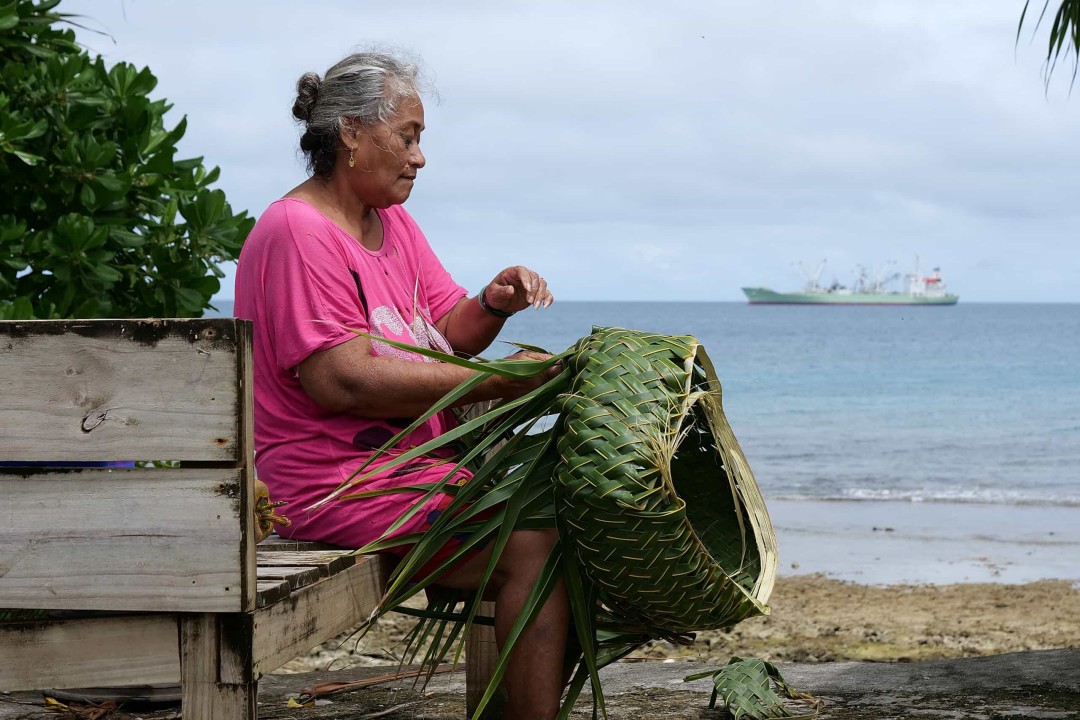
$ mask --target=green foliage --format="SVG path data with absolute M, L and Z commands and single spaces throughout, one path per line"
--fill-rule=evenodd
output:
M 1074 56 L 1073 80 L 1076 80 L 1077 64 L 1080 60 L 1080 0 L 1062 0 L 1052 18 L 1047 48 L 1047 83 L 1055 66 L 1063 54 L 1067 55 L 1071 52 Z M 1017 32 L 1017 40 L 1028 16 L 1028 12 L 1031 7 L 1031 0 L 1026 0 L 1022 12 Z M 1050 0 L 1044 0 L 1044 5 L 1035 23 L 1036 30 L 1041 25 L 1050 7 Z
M 733 657 L 725 667 L 688 676 L 683 681 L 688 682 L 710 677 L 715 685 L 709 707 L 715 708 L 718 697 L 723 699 L 728 714 L 736 720 L 768 720 L 774 718 L 812 718 L 817 716 L 823 707 L 822 701 L 810 695 L 796 691 L 785 681 L 777 668 L 771 663 L 757 658 L 745 659 Z M 773 685 L 787 698 L 800 701 L 802 708 L 797 712 L 787 707 L 779 694 L 773 689 Z
M 244 212 L 234 214 L 221 190 L 211 189 L 219 170 L 205 168 L 201 158 L 175 159 L 176 145 L 186 130 L 186 118 L 169 130 L 163 120 L 171 104 L 148 97 L 158 82 L 149 69 L 121 63 L 111 67 L 78 47 L 73 30 L 61 27 L 70 16 L 54 11 L 60 0 L 0 0 L 0 271 L 0 319 L 83 317 L 199 317 L 220 287 L 218 263 L 235 259 L 254 221 Z
M 473 711 L 473 718 L 484 717 L 526 627 L 534 620 L 559 579 L 564 579 L 576 640 L 568 649 L 565 668 L 573 671 L 557 720 L 569 718 L 587 682 L 592 688 L 593 718 L 607 717 L 599 671 L 654 637 L 688 645 L 694 630 L 724 627 L 765 611 L 775 572 L 775 535 L 756 484 L 722 411 L 720 383 L 703 348 L 691 336 L 669 336 L 612 328 L 596 328 L 564 352 L 542 360 L 471 360 L 382 338 L 382 342 L 475 372 L 386 443 L 334 491 L 302 512 L 313 510 L 327 503 L 409 492 L 418 498 L 377 540 L 356 551 L 359 555 L 409 547 L 391 575 L 374 619 L 430 586 L 471 552 L 486 546 L 490 556 L 473 598 L 483 597 L 496 565 L 515 529 L 557 528 L 559 537 L 501 647 L 487 690 Z M 478 602 L 456 610 L 458 599 L 431 592 L 427 611 L 407 640 L 403 661 L 434 669 L 477 617 Z M 436 413 L 454 407 L 489 376 L 532 377 L 558 364 L 563 369 L 541 386 L 513 400 L 470 407 L 457 427 L 414 448 L 383 455 Z M 367 480 L 426 456 L 446 461 L 446 472 L 439 481 L 370 490 Z M 439 492 L 453 497 L 422 533 L 397 532 Z M 453 553 L 433 567 L 433 561 L 453 538 L 458 541 Z M 453 484 L 463 466 L 473 471 L 469 482 Z M 712 461 L 711 471 L 700 461 L 702 454 Z M 716 507 L 730 508 L 724 516 L 713 512 Z M 371 467 L 380 455 L 386 462 Z

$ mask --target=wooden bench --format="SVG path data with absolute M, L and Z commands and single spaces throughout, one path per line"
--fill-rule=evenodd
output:
M 258 678 L 369 617 L 383 590 L 390 567 L 386 558 L 276 546 L 258 551 L 255 532 L 250 323 L 232 319 L 172 320 L 0 321 L 0 462 L 30 465 L 0 467 L 0 608 L 51 611 L 45 619 L 0 623 L 0 691 L 180 683 L 184 720 L 255 720 Z M 490 628 L 478 627 L 470 641 L 469 695 L 475 699 L 483 690 L 494 645 Z M 128 460 L 176 461 L 169 467 L 62 467 L 67 463 Z

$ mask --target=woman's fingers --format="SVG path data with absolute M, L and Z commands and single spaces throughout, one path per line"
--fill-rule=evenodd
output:
M 511 266 L 500 272 L 488 287 L 490 294 L 486 296 L 486 301 L 501 310 L 515 312 L 524 309 L 530 305 L 535 308 L 548 307 L 554 300 L 545 280 L 540 274 L 524 266 Z
M 555 300 L 548 288 L 546 280 L 542 277 L 538 275 L 539 284 L 532 304 L 534 308 L 548 307 Z
M 521 350 L 511 355 L 506 359 L 523 360 L 546 360 L 553 357 L 551 354 L 538 352 L 530 350 Z
M 522 350 L 508 357 L 508 359 L 535 360 L 547 360 L 554 356 L 547 353 L 541 353 L 529 350 Z M 564 367 L 561 361 L 554 364 L 549 368 L 533 377 L 542 377 L 546 380 L 559 374 Z

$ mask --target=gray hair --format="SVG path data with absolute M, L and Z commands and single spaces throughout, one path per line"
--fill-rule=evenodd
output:
M 340 132 L 356 123 L 367 127 L 386 122 L 396 114 L 400 100 L 420 94 L 419 65 L 384 52 L 360 52 L 349 55 L 327 70 L 324 79 L 313 72 L 304 73 L 297 82 L 297 96 L 292 109 L 292 115 L 306 126 L 300 141 L 300 150 L 307 155 L 308 171 L 326 180 L 332 175 L 338 150 L 341 145 Z

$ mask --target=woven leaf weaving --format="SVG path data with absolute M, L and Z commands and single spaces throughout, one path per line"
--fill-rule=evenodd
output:
M 756 658 L 744 659 L 735 656 L 724 666 L 716 670 L 692 674 L 683 679 L 688 682 L 709 677 L 715 686 L 708 706 L 715 709 L 717 698 L 722 700 L 728 713 L 736 720 L 768 720 L 775 718 L 807 719 L 816 717 L 824 707 L 824 702 L 820 699 L 792 688 L 772 663 Z M 784 697 L 796 702 L 790 707 L 785 703 Z
M 474 374 L 379 448 L 383 454 L 436 413 L 452 407 L 492 375 L 522 379 L 555 368 L 558 374 L 523 396 L 462 412 L 459 427 L 405 452 L 391 454 L 382 470 L 394 469 L 428 453 L 455 459 L 440 482 L 365 491 L 364 484 L 374 471 L 362 465 L 350 479 L 308 510 L 334 500 L 362 499 L 392 492 L 415 492 L 420 499 L 377 540 L 357 551 L 364 554 L 409 545 L 372 620 L 434 583 L 464 557 L 488 544 L 492 548 L 485 574 L 473 598 L 482 597 L 502 549 L 516 529 L 558 528 L 559 537 L 514 628 L 531 623 L 559 579 L 564 579 L 576 638 L 577 668 L 564 695 L 560 718 L 567 717 L 586 684 L 591 684 L 594 718 L 605 714 L 599 670 L 656 637 L 685 642 L 694 631 L 727 627 L 749 617 L 765 614 L 777 570 L 776 538 L 762 496 L 723 411 L 721 387 L 711 361 L 696 339 L 611 328 L 598 328 L 562 353 L 542 359 L 469 360 L 383 338 L 383 342 L 474 370 Z M 432 600 L 411 637 L 405 657 L 414 659 L 427 640 L 433 649 L 421 662 L 433 669 L 473 620 L 478 604 Z M 452 487 L 452 501 L 425 532 L 412 536 L 393 532 L 436 494 Z M 487 689 L 473 713 L 478 717 L 497 690 L 519 634 L 505 641 Z M 455 538 L 460 546 L 430 572 L 423 569 Z M 460 466 L 474 473 L 467 483 L 450 486 Z
M 661 636 L 729 626 L 745 618 L 766 613 L 777 565 L 775 534 L 757 485 L 722 410 L 720 382 L 703 348 L 693 337 L 661 335 L 604 327 L 583 338 L 569 354 L 571 385 L 563 397 L 557 445 L 560 458 L 555 485 L 556 510 L 560 531 L 575 552 L 603 607 L 615 621 Z

